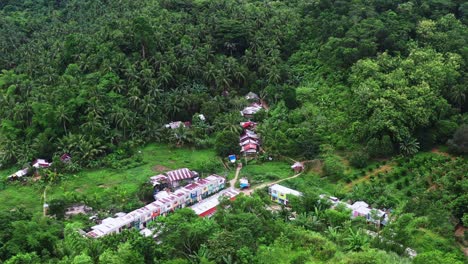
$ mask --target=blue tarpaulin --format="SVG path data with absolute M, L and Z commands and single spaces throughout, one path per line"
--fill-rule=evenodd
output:
M 229 155 L 228 157 L 231 163 L 235 163 L 236 161 L 236 155 Z

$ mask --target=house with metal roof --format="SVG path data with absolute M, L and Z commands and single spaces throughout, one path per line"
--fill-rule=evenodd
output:
M 28 171 L 29 171 L 28 168 L 27 168 L 20 170 L 9 176 L 8 177 L 9 180 L 12 180 L 21 178 L 26 175 L 27 175 Z
M 289 202 L 287 198 L 288 195 L 299 196 L 303 194 L 297 191 L 278 184 L 275 184 L 269 187 L 269 193 L 271 197 L 271 200 L 284 205 L 288 205 Z
M 172 187 L 176 187 L 179 186 L 180 181 L 185 180 L 192 180 L 197 177 L 199 176 L 197 172 L 189 170 L 188 168 L 183 168 L 181 169 L 174 170 L 166 173 L 168 182 Z
M 35 169 L 42 168 L 47 168 L 51 166 L 53 164 L 48 162 L 44 159 L 37 159 L 32 163 L 32 167 L 37 168 Z
M 298 173 L 304 170 L 304 166 L 303 163 L 299 162 L 296 162 L 290 167 L 295 171 L 293 172 Z
M 195 213 L 201 217 L 209 217 L 213 215 L 216 211 L 216 207 L 220 204 L 219 203 L 221 197 L 225 197 L 231 200 L 235 199 L 235 198 L 240 192 L 232 188 L 230 188 L 212 196 L 190 207 L 191 209 L 195 211 Z

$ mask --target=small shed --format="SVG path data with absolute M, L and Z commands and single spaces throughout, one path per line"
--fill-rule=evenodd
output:
M 166 128 L 171 129 L 176 129 L 182 126 L 186 126 L 185 125 L 183 122 L 179 121 L 174 121 L 176 122 L 171 122 L 165 125 Z
M 242 189 L 249 188 L 250 184 L 249 186 L 249 182 L 248 179 L 244 178 L 240 179 L 240 188 Z
M 63 163 L 67 163 L 71 161 L 71 155 L 67 153 L 64 153 L 60 158 L 60 159 Z
M 11 180 L 20 178 L 26 175 L 27 175 L 28 171 L 28 168 L 27 168 L 20 170 L 9 176 L 8 175 L 8 179 L 10 179 Z
M 32 167 L 37 168 L 46 168 L 50 167 L 52 163 L 47 162 L 45 159 L 37 159 L 33 162 Z
M 294 171 L 296 173 L 302 172 L 304 169 L 304 165 L 300 162 L 295 162 L 291 167 Z

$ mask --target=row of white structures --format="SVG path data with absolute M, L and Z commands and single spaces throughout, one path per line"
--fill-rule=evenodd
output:
M 86 234 L 88 237 L 97 238 L 110 234 L 119 233 L 125 229 L 134 227 L 141 231 L 146 228 L 147 224 L 160 215 L 165 215 L 178 209 L 192 205 L 201 201 L 205 198 L 219 192 L 225 188 L 225 178 L 217 175 L 211 175 L 206 178 L 191 183 L 167 195 L 159 196 L 157 200 L 141 208 L 135 210 L 129 213 L 120 213 L 116 214 L 116 217 L 110 217 L 103 220 L 101 224 L 92 227 L 90 231 Z M 228 196 L 229 197 L 233 193 L 226 193 Z
M 340 204 L 351 210 L 351 218 L 363 217 L 369 222 L 377 224 L 386 225 L 389 220 L 388 213 L 384 211 L 379 209 L 371 208 L 366 202 L 362 201 L 357 201 L 352 204 L 341 202 L 338 198 L 331 196 L 321 195 L 319 197 L 323 199 L 327 198 L 332 204 L 333 209 Z
M 332 204 L 333 209 L 340 204 L 351 210 L 351 218 L 364 217 L 367 221 L 372 223 L 386 225 L 389 219 L 388 215 L 385 211 L 378 209 L 374 209 L 369 206 L 366 202 L 362 201 L 357 201 L 352 204 L 341 202 L 338 198 L 321 194 L 320 197 L 322 199 L 328 199 Z M 288 205 L 289 202 L 287 198 L 288 195 L 299 196 L 303 194 L 297 191 L 278 184 L 275 184 L 269 187 L 269 192 L 271 200 L 284 205 Z

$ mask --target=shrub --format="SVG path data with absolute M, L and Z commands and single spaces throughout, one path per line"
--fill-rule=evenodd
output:
M 48 203 L 49 205 L 49 215 L 55 215 L 57 219 L 63 219 L 65 214 L 65 210 L 67 205 L 66 201 L 62 199 L 53 199 Z
M 150 202 L 154 200 L 153 195 L 154 191 L 153 186 L 149 183 L 144 183 L 142 184 L 141 184 L 139 189 L 138 190 L 137 195 L 140 201 L 146 202 Z
M 226 157 L 231 154 L 238 153 L 239 149 L 239 145 L 238 144 L 239 140 L 239 136 L 237 133 L 230 131 L 223 131 L 216 136 L 215 145 L 215 150 L 217 154 L 218 155 L 222 157 Z
M 447 143 L 449 146 L 449 151 L 456 154 L 467 154 L 468 152 L 468 124 L 467 126 L 466 124 L 459 127 L 454 134 L 452 139 L 450 139 Z
M 367 143 L 367 149 L 369 156 L 374 157 L 386 157 L 391 156 L 394 152 L 393 144 L 389 136 L 383 136 L 381 139 L 373 138 Z
M 349 160 L 351 165 L 356 168 L 362 168 L 366 167 L 368 162 L 369 156 L 368 154 L 362 151 L 358 151 L 356 152 L 352 152 L 354 153 L 350 156 L 350 160 Z
M 330 177 L 331 179 L 336 180 L 341 179 L 344 175 L 345 167 L 339 158 L 339 157 L 332 155 L 325 157 L 325 159 L 323 169 L 325 175 Z

